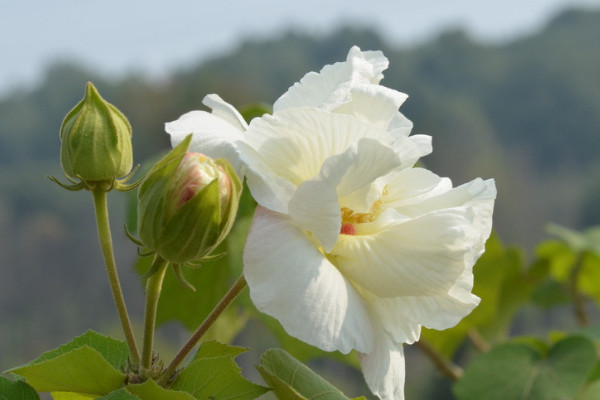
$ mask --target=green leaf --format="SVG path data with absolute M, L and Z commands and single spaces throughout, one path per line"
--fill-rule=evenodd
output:
M 553 279 L 547 279 L 535 288 L 532 295 L 532 299 L 535 304 L 543 308 L 548 309 L 563 304 L 567 304 L 572 301 L 571 297 L 565 285 L 562 284 Z
M 32 386 L 39 392 L 72 392 L 102 396 L 120 387 L 124 383 L 125 375 L 117 370 L 96 350 L 88 346 L 83 346 L 63 353 L 53 358 L 37 360 L 30 364 L 13 369 L 9 371 L 26 378 L 28 384 Z
M 52 392 L 51 394 L 53 399 L 56 400 L 93 400 L 97 399 L 97 396 L 92 394 L 86 394 L 70 392 Z
M 234 361 L 235 356 L 246 350 L 239 347 L 230 346 L 208 341 L 202 345 L 195 358 L 180 374 L 171 389 L 184 391 L 190 393 L 197 399 L 226 400 L 233 399 L 238 400 L 253 399 L 269 391 L 269 389 L 246 380 L 241 374 L 241 370 Z
M 600 399 L 600 379 L 598 380 L 593 381 L 586 386 L 581 393 L 576 399 L 579 400 L 596 400 Z
M 123 388 L 120 389 L 112 392 L 100 398 L 95 399 L 97 400 L 142 400 L 137 396 L 128 392 Z
M 548 232 L 556 236 L 568 246 L 573 252 L 578 253 L 586 251 L 593 253 L 600 256 L 600 227 L 591 227 L 582 232 L 575 231 L 556 224 L 550 224 L 547 228 Z
M 194 358 L 196 360 L 204 358 L 211 358 L 228 356 L 229 357 L 234 358 L 238 355 L 244 353 L 250 349 L 246 348 L 224 344 L 216 341 L 209 341 L 207 342 L 203 342 L 201 346 L 197 352 Z
M 134 385 L 130 385 L 126 387 L 127 391 L 138 396 L 142 400 L 196 400 L 189 393 L 173 390 L 175 389 L 165 389 L 160 386 L 153 380 L 149 380 L 143 383 Z
M 80 347 L 87 346 L 97 351 L 111 365 L 117 369 L 121 368 L 127 361 L 129 354 L 129 350 L 126 343 L 100 334 L 90 330 L 80 336 L 75 338 L 71 341 L 53 350 L 47 352 L 28 364 L 29 365 L 38 363 L 55 358 L 58 356 L 69 352 Z
M 279 349 L 270 349 L 263 354 L 260 359 L 260 364 L 257 368 L 267 383 L 272 387 L 273 391 L 280 400 L 288 400 L 311 399 L 318 397 L 321 400 L 342 400 L 349 399 L 343 393 L 302 363 L 283 350 Z
M 531 400 L 535 399 L 554 400 L 574 398 L 581 389 L 597 362 L 597 357 L 594 344 L 586 338 L 579 336 L 570 336 L 558 342 L 546 352 L 538 346 L 522 343 L 508 343 L 497 346 L 489 352 L 478 357 L 467 368 L 462 379 L 458 381 L 454 388 L 454 392 L 458 400 Z
M 40 398 L 36 391 L 29 385 L 22 381 L 13 381 L 4 377 L 0 376 L 0 400 L 39 400 Z

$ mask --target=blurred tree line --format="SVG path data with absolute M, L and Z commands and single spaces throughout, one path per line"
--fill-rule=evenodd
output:
M 459 184 L 477 177 L 496 178 L 499 193 L 495 213 L 495 227 L 504 241 L 529 248 L 545 236 L 544 225 L 551 221 L 578 229 L 600 223 L 600 157 L 596 157 L 600 142 L 600 11 L 568 10 L 555 17 L 542 31 L 506 44 L 486 45 L 476 42 L 460 30 L 445 32 L 433 41 L 409 49 L 392 46 L 372 30 L 345 28 L 323 38 L 293 32 L 271 41 L 246 41 L 231 53 L 177 71 L 160 83 L 135 75 L 110 80 L 74 63 L 57 63 L 48 69 L 43 83 L 31 90 L 17 90 L 0 99 L 0 324 L 0 369 L 25 361 L 89 327 L 98 329 L 116 321 L 94 231 L 91 202 L 87 193 L 70 194 L 50 183 L 45 175 L 60 176 L 58 130 L 65 114 L 83 97 L 85 81 L 92 80 L 104 97 L 124 112 L 133 126 L 136 163 L 142 163 L 170 146 L 162 125 L 189 110 L 202 108 L 201 101 L 207 93 L 216 93 L 237 107 L 256 102 L 270 104 L 305 73 L 344 59 L 350 46 L 383 50 L 392 65 L 385 73 L 384 84 L 411 95 L 401 109 L 415 124 L 413 132 L 430 134 L 434 141 L 434 153 L 423 160 L 429 168 Z M 132 303 L 132 314 L 140 314 L 142 291 L 133 271 L 126 269 L 135 259 L 135 247 L 125 241 L 121 224 L 123 213 L 112 215 L 117 254 L 124 277 L 127 301 Z M 113 202 L 124 210 L 126 198 L 113 195 Z M 73 296 L 73 286 L 80 292 Z

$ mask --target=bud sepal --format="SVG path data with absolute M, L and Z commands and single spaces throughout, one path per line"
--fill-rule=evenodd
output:
M 132 130 L 128 120 L 117 108 L 103 99 L 92 83 L 88 81 L 84 98 L 68 113 L 63 122 L 60 130 L 61 146 L 60 156 L 62 169 L 70 184 L 65 184 L 52 177 L 50 179 L 61 186 L 70 190 L 93 189 L 98 188 L 104 191 L 115 189 L 123 191 L 135 188 L 139 183 L 128 184 L 129 179 L 136 172 L 137 166 L 132 172 L 133 158 L 131 138 Z
M 188 137 L 155 165 L 145 178 L 138 191 L 138 231 L 141 244 L 150 251 L 157 254 L 172 265 L 194 265 L 210 258 L 212 252 L 230 232 L 234 222 L 242 189 L 241 183 L 234 170 L 226 160 L 222 159 L 213 160 L 201 154 L 188 152 L 192 136 Z

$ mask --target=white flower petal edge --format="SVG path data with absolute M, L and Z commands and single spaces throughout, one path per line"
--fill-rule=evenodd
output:
M 405 362 L 402 344 L 395 344 L 388 336 L 380 331 L 376 341 L 376 345 L 374 351 L 370 353 L 362 353 L 358 355 L 361 363 L 363 374 L 368 385 L 372 392 L 380 398 L 385 399 L 404 400 Z
M 408 96 L 405 94 L 378 84 L 383 77 L 382 71 L 388 67 L 389 63 L 386 57 L 380 51 L 361 51 L 356 45 L 350 49 L 346 61 L 325 66 L 319 73 L 311 72 L 306 75 L 275 102 L 274 107 L 275 113 L 285 109 L 309 106 L 332 112 L 349 114 L 364 122 L 369 122 L 383 129 L 394 130 L 397 135 L 408 136 L 413 124 L 397 110 Z
M 173 148 L 188 135 L 193 134 L 192 142 L 190 147 L 191 151 L 199 152 L 214 158 L 226 158 L 232 165 L 240 177 L 243 175 L 243 167 L 239 157 L 236 142 L 242 138 L 242 134 L 248 127 L 243 118 L 232 106 L 224 101 L 218 95 L 209 95 L 204 98 L 203 103 L 212 109 L 212 113 L 201 111 L 191 111 L 181 116 L 175 121 L 165 123 L 165 131 L 170 135 Z
M 289 88 L 287 92 L 276 101 L 273 108 L 274 112 L 278 112 L 284 109 L 309 106 L 331 111 L 343 104 L 351 100 L 350 90 L 353 84 L 377 84 L 383 77 L 382 71 L 388 67 L 389 63 L 381 51 L 372 51 L 362 52 L 358 47 L 353 46 L 348 53 L 347 60 L 323 67 L 319 73 L 309 72 L 300 81 Z
M 259 206 L 256 212 L 244 252 L 244 274 L 248 283 L 252 300 L 260 310 L 278 319 L 289 334 L 326 351 L 338 350 L 346 354 L 353 348 L 366 353 L 371 352 L 375 344 L 373 326 L 367 306 L 352 286 L 315 246 L 308 236 L 294 224 L 288 216 L 270 211 Z

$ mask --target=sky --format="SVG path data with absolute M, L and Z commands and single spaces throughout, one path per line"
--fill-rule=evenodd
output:
M 513 39 L 540 29 L 556 13 L 569 6 L 582 6 L 600 9 L 600 0 L 422 0 L 418 1 L 392 0 L 305 0 L 290 2 L 283 0 L 220 0 L 211 2 L 200 0 L 107 0 L 97 1 L 75 0 L 0 0 L 0 97 L 17 88 L 34 86 L 42 77 L 44 69 L 57 60 L 73 60 L 109 76 L 117 76 L 129 73 L 141 73 L 157 79 L 191 63 L 231 51 L 243 40 L 273 38 L 290 29 L 311 34 L 327 33 L 346 23 L 375 28 L 390 44 L 409 46 L 424 42 L 446 29 L 462 27 L 477 40 L 494 43 Z

